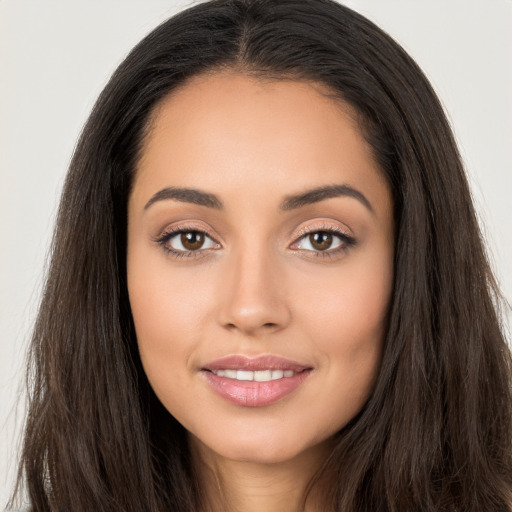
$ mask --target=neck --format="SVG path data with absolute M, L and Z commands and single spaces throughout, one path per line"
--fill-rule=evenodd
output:
M 328 455 L 330 446 L 326 443 L 306 451 L 289 460 L 272 463 L 262 463 L 227 459 L 213 452 L 196 438 L 192 438 L 190 444 L 195 467 L 203 494 L 203 512 L 279 512 L 316 512 L 323 509 L 319 500 L 320 493 L 317 485 L 310 487 L 312 481 Z

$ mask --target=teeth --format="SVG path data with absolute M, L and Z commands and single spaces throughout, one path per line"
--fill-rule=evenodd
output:
M 255 371 L 254 374 L 254 381 L 260 382 L 264 382 L 272 380 L 272 374 L 271 370 L 266 370 L 264 371 Z
M 250 371 L 237 370 L 236 376 L 236 380 L 249 381 L 253 381 L 254 379 L 254 372 Z
M 258 371 L 236 370 L 225 369 L 223 370 L 218 370 L 213 373 L 220 377 L 224 377 L 241 381 L 247 381 L 266 382 L 279 379 L 292 377 L 296 373 L 291 370 L 264 370 Z

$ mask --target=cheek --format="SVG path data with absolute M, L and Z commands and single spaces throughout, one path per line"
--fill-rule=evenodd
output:
M 173 394 L 183 381 L 182 377 L 185 373 L 196 342 L 201 337 L 200 324 L 200 313 L 203 308 L 199 304 L 204 296 L 190 279 L 180 279 L 180 274 L 169 276 L 169 265 L 165 258 L 160 255 L 156 259 L 154 254 L 146 254 L 135 246 L 129 255 L 128 264 L 128 286 L 130 302 L 141 360 L 148 378 L 158 396 L 160 391 L 169 386 L 169 397 Z
M 322 290 L 318 289 L 318 280 L 308 283 L 311 290 L 308 300 L 301 303 L 300 312 L 302 329 L 308 333 L 308 338 L 312 340 L 320 354 L 320 359 L 327 371 L 327 378 L 333 392 L 331 402 L 334 411 L 342 403 L 345 407 L 344 412 L 340 411 L 341 416 L 338 420 L 343 424 L 359 411 L 370 394 L 379 370 L 384 338 L 386 334 L 388 314 L 393 280 L 391 253 L 388 259 L 375 262 L 370 265 L 362 261 L 360 265 L 351 265 L 347 271 L 333 272 L 329 279 L 322 282 L 329 285 Z
M 165 341 L 168 346 L 171 340 L 169 336 L 174 331 L 188 334 L 187 339 L 197 332 L 199 315 L 204 308 L 205 291 L 201 288 L 205 281 L 196 269 L 192 271 L 186 267 L 180 268 L 175 262 L 171 262 L 162 250 L 139 243 L 134 243 L 129 247 L 127 268 L 128 274 L 128 288 L 132 312 L 140 344 L 148 342 Z
M 392 266 L 379 262 L 375 265 L 364 264 L 362 261 L 360 265 L 352 265 L 345 270 L 332 272 L 327 278 L 320 280 L 314 275 L 309 283 L 304 283 L 310 291 L 301 303 L 301 315 L 317 334 L 317 339 L 324 339 L 329 347 L 335 349 L 344 346 L 356 350 L 361 346 L 380 342 L 385 330 L 392 288 Z M 297 293 L 297 297 L 304 296 L 304 289 L 302 294 Z M 319 287 L 320 282 L 324 285 Z
M 189 380 L 197 371 L 197 355 L 206 340 L 212 340 L 211 328 L 217 302 L 219 286 L 210 265 L 198 265 L 193 269 L 188 266 L 170 262 L 166 256 L 133 243 L 128 258 L 128 288 L 132 313 L 134 321 L 140 358 L 148 380 L 159 399 L 172 414 L 179 419 L 189 414 L 188 408 L 191 401 L 197 404 L 197 383 Z

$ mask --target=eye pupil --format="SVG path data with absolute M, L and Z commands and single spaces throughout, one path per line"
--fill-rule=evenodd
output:
M 183 246 L 188 250 L 195 250 L 201 248 L 204 242 L 204 233 L 199 232 L 195 231 L 185 232 L 181 234 L 181 242 Z
M 322 251 L 328 249 L 332 244 L 332 234 L 328 232 L 324 232 L 320 231 L 309 235 L 310 241 L 313 247 L 318 250 Z

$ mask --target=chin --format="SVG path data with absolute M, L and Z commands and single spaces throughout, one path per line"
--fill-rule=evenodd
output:
M 291 436 L 286 432 L 274 432 L 272 436 L 268 430 L 262 435 L 257 435 L 251 432 L 236 436 L 231 433 L 219 433 L 218 437 L 204 439 L 199 441 L 201 452 L 209 453 L 214 456 L 238 462 L 248 462 L 256 464 L 277 464 L 287 462 L 307 453 L 320 445 L 325 441 L 317 441 L 301 439 L 296 436 Z

